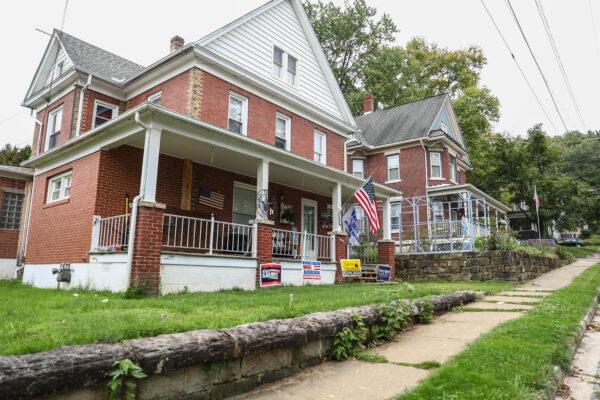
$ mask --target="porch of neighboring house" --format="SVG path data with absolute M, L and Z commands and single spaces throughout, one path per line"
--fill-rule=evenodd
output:
M 427 196 L 404 198 L 392 205 L 392 228 L 393 236 L 397 241 L 397 254 L 403 254 L 454 252 L 475 251 L 475 242 L 478 237 L 486 237 L 500 229 L 508 229 L 506 215 L 509 208 L 472 185 L 464 185 L 432 187 L 428 189 Z
M 205 141 L 202 136 L 189 137 L 164 130 L 147 129 L 144 135 L 140 134 L 123 143 L 106 150 L 113 170 L 126 171 L 127 177 L 117 178 L 139 186 L 126 188 L 128 195 L 121 198 L 113 197 L 105 212 L 93 218 L 90 266 L 131 263 L 131 271 L 121 275 L 128 281 L 118 287 L 141 286 L 151 293 L 168 293 L 184 291 L 212 291 L 231 288 L 252 289 L 259 286 L 258 265 L 275 261 L 282 266 L 282 284 L 303 285 L 302 260 L 317 260 L 321 262 L 321 279 L 310 283 L 330 284 L 340 280 L 341 275 L 336 263 L 347 256 L 346 237 L 341 226 L 341 200 L 350 196 L 363 181 L 349 175 L 298 157 L 269 149 L 264 152 L 248 146 L 242 151 L 234 148 L 225 141 Z M 389 198 L 394 192 L 380 192 L 381 199 Z M 133 200 L 141 192 L 138 205 Z

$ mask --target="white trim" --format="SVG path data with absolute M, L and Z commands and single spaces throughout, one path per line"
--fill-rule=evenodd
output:
M 105 124 L 110 121 L 116 118 L 119 114 L 119 106 L 114 104 L 109 103 L 98 99 L 95 99 L 94 104 L 92 122 L 92 127 L 93 129 Z M 110 119 L 103 123 L 99 125 L 96 125 L 96 123 L 97 109 L 99 105 L 108 108 L 112 110 L 112 114 Z
M 70 192 L 72 184 L 73 169 L 67 171 L 48 178 L 47 189 L 46 204 L 50 204 L 56 202 L 68 199 L 70 198 Z M 52 199 L 52 195 L 55 190 L 53 187 L 57 181 L 61 181 L 61 186 L 59 190 L 59 198 L 55 199 Z M 69 191 L 69 195 L 65 195 L 65 190 L 66 186 L 64 185 L 66 178 L 70 178 Z
M 271 75 L 278 80 L 278 82 L 282 83 L 293 89 L 297 89 L 299 86 L 299 76 L 300 58 L 296 55 L 289 52 L 285 47 L 275 42 L 274 41 L 272 48 L 273 48 L 272 55 L 271 65 L 272 65 Z M 273 73 L 273 67 L 274 61 L 273 56 L 276 48 L 282 52 L 281 76 L 278 76 Z M 288 71 L 289 57 L 295 58 L 296 62 L 296 68 L 295 81 L 293 84 L 288 81 Z
M 284 114 L 277 112 L 276 111 L 275 124 L 275 135 L 277 139 L 277 119 L 280 119 L 285 121 L 285 139 L 286 141 L 285 146 L 285 150 L 290 151 L 291 151 L 291 129 L 292 121 L 290 117 Z
M 443 157 L 443 151 L 433 150 L 428 150 L 430 172 L 430 176 L 429 179 L 434 180 L 445 180 L 444 176 L 443 161 L 442 163 Z M 434 165 L 433 163 L 433 159 L 432 155 L 434 154 L 438 154 L 439 156 L 439 163 L 440 175 L 438 176 L 434 176 L 433 173 L 433 167 L 439 165 Z
M 314 129 L 313 136 L 313 160 L 321 164 L 327 165 L 327 134 L 317 129 Z M 320 141 L 321 147 L 320 151 L 321 151 L 320 155 L 321 160 L 315 160 L 315 146 L 317 137 L 322 138 Z
M 148 102 L 156 105 L 160 105 L 160 101 L 162 98 L 162 90 L 159 91 L 154 93 L 148 96 L 147 99 Z M 158 99 L 158 102 L 155 101 Z
M 356 176 L 360 178 L 364 179 L 365 171 L 365 159 L 363 158 L 352 158 L 352 175 Z M 356 175 L 355 167 L 354 165 L 355 161 L 360 161 L 361 165 L 360 177 Z
M 401 181 L 400 158 L 400 154 L 398 153 L 391 153 L 393 154 L 389 154 L 385 155 L 386 165 L 386 183 L 392 183 L 399 182 Z M 393 169 L 397 169 L 395 168 L 390 168 L 389 163 L 389 161 L 391 157 L 396 157 L 398 161 L 397 162 L 398 178 L 396 179 L 391 179 L 390 176 L 390 170 Z
M 228 117 L 227 126 L 229 131 L 246 136 L 248 135 L 247 128 L 248 130 L 248 98 L 235 92 L 231 91 L 230 90 L 228 100 Z M 231 107 L 231 99 L 236 99 L 242 103 L 241 117 L 242 121 L 238 121 L 243 125 L 240 133 L 236 132 L 229 129 L 229 120 L 232 119 L 230 113 Z

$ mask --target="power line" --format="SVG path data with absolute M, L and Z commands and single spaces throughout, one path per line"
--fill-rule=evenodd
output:
M 556 100 L 554 96 L 547 80 L 536 57 L 528 40 L 525 34 L 521 24 L 511 3 L 510 0 L 506 0 L 506 3 L 517 25 L 522 36 L 533 59 L 542 78 L 550 96 L 552 100 L 553 104 L 566 131 L 568 131 L 566 124 L 562 115 L 560 111 Z
M 582 114 L 578 105 L 567 74 L 551 31 L 551 29 L 547 18 L 542 5 L 541 0 L 535 0 L 536 6 L 541 19 L 545 30 L 553 51 L 556 60 L 559 66 L 560 71 L 564 81 L 569 93 L 570 97 L 578 116 L 583 128 L 585 129 L 585 123 Z
M 538 96 L 530 82 L 516 58 L 504 36 L 491 13 L 485 3 L 484 0 L 480 0 L 486 12 L 490 18 L 495 28 L 505 45 L 508 51 L 516 65 L 521 75 L 525 81 L 541 110 L 542 110 L 548 121 L 553 128 L 557 134 L 558 131 L 552 120 L 540 100 Z

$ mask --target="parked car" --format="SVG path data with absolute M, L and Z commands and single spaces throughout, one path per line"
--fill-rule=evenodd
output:
M 584 241 L 576 236 L 577 235 L 563 235 L 560 241 L 560 245 L 565 246 L 577 247 L 584 246 Z

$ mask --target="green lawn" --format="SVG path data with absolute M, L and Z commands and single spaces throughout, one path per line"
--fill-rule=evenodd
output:
M 210 293 L 181 294 L 139 299 L 125 299 L 119 294 L 84 291 L 60 291 L 25 287 L 14 281 L 0 281 L 0 355 L 19 354 L 42 351 L 68 344 L 79 344 L 99 342 L 112 342 L 126 339 L 199 329 L 223 328 L 251 322 L 282 318 L 294 317 L 313 312 L 384 302 L 396 299 L 409 299 L 458 290 L 478 290 L 493 293 L 513 287 L 511 283 L 487 282 L 418 283 L 411 285 L 333 285 L 271 288 L 249 292 L 234 290 Z M 293 301 L 290 307 L 290 297 L 293 293 Z
M 570 363 L 570 355 L 568 349 L 580 320 L 591 305 L 600 284 L 600 263 L 583 273 L 569 286 L 556 292 L 520 318 L 503 324 L 480 338 L 465 350 L 434 373 L 413 391 L 397 398 L 400 400 L 423 400 L 427 399 L 464 400 L 476 399 L 517 400 L 542 399 L 545 390 L 552 387 L 552 367 L 559 364 L 565 371 Z

